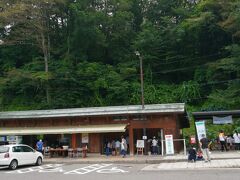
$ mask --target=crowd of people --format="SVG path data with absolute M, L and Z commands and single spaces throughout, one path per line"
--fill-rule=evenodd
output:
M 199 141 L 199 146 L 198 150 L 193 146 L 190 147 L 188 151 L 188 161 L 192 162 L 196 162 L 198 160 L 205 160 L 205 162 L 210 162 L 211 160 L 210 154 L 210 150 L 216 150 L 214 149 L 213 148 L 213 144 L 216 144 L 214 145 L 221 148 L 217 148 L 218 151 L 218 149 L 223 152 L 223 151 L 236 150 L 240 150 L 240 132 L 239 134 L 237 130 L 234 131 L 234 134 L 226 136 L 223 130 L 220 130 L 217 138 L 213 140 L 210 140 L 203 134 L 200 140 Z
M 106 156 L 112 155 L 113 156 L 123 155 L 122 156 L 122 157 L 126 157 L 126 155 L 129 149 L 129 146 L 128 137 L 126 137 L 126 140 L 122 135 L 121 140 L 110 140 L 112 141 L 106 140 L 104 150 L 105 148 L 105 152 Z M 147 140 L 146 141 L 146 147 L 148 154 L 156 155 L 161 154 L 161 141 L 159 141 L 154 135 L 152 139 L 151 138 Z
M 126 155 L 128 150 L 128 142 L 124 137 L 123 135 L 121 138 L 121 141 L 118 140 L 106 141 L 105 146 L 105 150 L 106 156 L 112 155 L 114 156 L 118 155 L 122 155 L 123 158 L 127 156 Z

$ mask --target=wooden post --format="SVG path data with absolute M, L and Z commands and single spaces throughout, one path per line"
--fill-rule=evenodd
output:
M 131 126 L 129 128 L 129 147 L 130 155 L 133 156 L 134 154 L 134 143 L 133 130 Z
M 72 134 L 72 148 L 75 149 L 76 147 L 76 134 Z

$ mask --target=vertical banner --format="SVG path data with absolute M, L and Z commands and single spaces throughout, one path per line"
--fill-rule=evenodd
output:
M 173 137 L 173 135 L 165 135 L 165 141 L 166 151 L 166 155 L 173 155 L 174 153 Z
M 206 138 L 206 133 L 205 122 L 203 121 L 197 121 L 199 122 L 195 122 L 197 132 L 198 140 L 199 142 L 200 140 L 201 139 L 203 134 L 204 134 Z

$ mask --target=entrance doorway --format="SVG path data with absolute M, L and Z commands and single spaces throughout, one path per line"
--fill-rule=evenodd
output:
M 101 152 L 99 153 L 104 154 L 106 154 L 107 146 L 109 142 L 112 146 L 113 140 L 114 142 L 118 141 L 121 142 L 121 136 L 124 136 L 125 140 L 126 139 L 128 147 L 128 153 L 129 151 L 129 138 L 127 130 L 126 132 L 121 132 L 109 133 L 105 133 L 101 135 Z M 109 153 L 112 154 L 111 148 Z
M 143 128 L 140 129 L 135 129 L 133 130 L 134 136 L 134 146 L 135 152 L 134 150 L 135 155 L 137 153 L 137 149 L 136 146 L 137 140 L 143 140 L 144 132 L 144 131 L 146 131 L 145 136 L 146 140 L 145 138 L 144 142 L 145 140 L 144 145 L 145 148 L 144 153 L 146 155 L 150 153 L 152 154 L 153 152 L 152 145 L 152 141 L 154 137 L 158 141 L 157 146 L 157 154 L 159 154 L 160 156 L 162 147 L 161 143 L 163 135 L 162 132 L 163 132 L 161 128 L 147 128 L 144 130 Z

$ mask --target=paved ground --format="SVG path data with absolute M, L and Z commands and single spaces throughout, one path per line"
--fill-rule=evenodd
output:
M 81 179 L 88 180 L 111 180 L 134 179 L 143 180 L 150 179 L 173 180 L 185 180 L 189 179 L 200 180 L 204 179 L 219 180 L 239 179 L 239 169 L 233 168 L 225 168 L 217 169 L 213 168 L 195 169 L 184 169 L 183 162 L 177 162 L 183 169 L 179 170 L 172 168 L 173 163 L 163 163 L 164 167 L 160 164 L 148 165 L 150 164 L 109 164 L 105 163 L 93 164 L 45 164 L 41 166 L 28 166 L 20 167 L 16 170 L 13 171 L 8 169 L 0 169 L 1 179 L 5 180 L 33 180 L 43 180 L 41 179 L 50 180 L 67 180 L 65 179 L 77 180 Z M 200 165 L 205 163 L 201 162 L 198 162 L 195 164 L 189 162 L 189 166 L 196 165 Z M 223 160 L 215 160 L 219 163 L 218 161 L 225 161 Z M 168 169 L 164 166 L 167 165 Z
M 155 164 L 149 165 L 143 168 L 142 170 L 150 171 L 169 170 L 191 170 L 202 169 L 206 169 L 225 168 L 240 168 L 240 159 L 226 159 L 224 160 L 213 160 L 210 162 L 198 161 L 194 163 L 190 162 L 191 163 L 185 162 L 175 162 Z
M 125 158 L 120 157 L 122 156 L 111 156 L 107 157 L 103 155 L 95 154 L 89 154 L 87 158 L 45 158 L 44 162 L 47 163 L 53 163 L 76 164 L 86 164 L 107 163 L 111 163 L 134 164 L 161 164 L 162 167 L 166 167 L 171 165 L 173 167 L 195 168 L 202 167 L 212 167 L 216 168 L 227 167 L 240 167 L 240 151 L 220 152 L 216 151 L 211 153 L 212 162 L 208 164 L 205 163 L 201 161 L 192 164 L 188 163 L 187 162 L 187 156 L 183 154 L 178 154 L 171 156 L 159 156 L 161 155 L 153 156 L 128 156 Z

